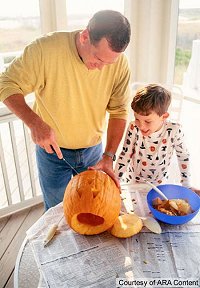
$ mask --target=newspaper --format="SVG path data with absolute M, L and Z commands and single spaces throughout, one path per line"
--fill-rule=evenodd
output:
M 127 252 L 117 239 L 109 238 L 107 233 L 106 233 L 100 237 L 96 236 L 87 236 L 79 235 L 70 230 L 68 231 L 63 231 L 61 235 L 51 243 L 51 245 L 44 248 L 40 240 L 32 241 L 32 246 L 38 266 L 42 272 L 44 278 L 49 287 L 95 287 L 115 287 L 116 278 L 119 277 L 121 278 L 132 277 L 132 270 L 133 270 L 130 257 Z
M 140 233 L 131 238 L 127 240 L 128 244 L 127 250 L 130 252 L 133 268 L 134 266 L 134 276 L 137 278 L 184 278 L 195 278 L 200 279 L 200 256 L 198 252 L 200 248 L 200 233 L 195 232 L 191 234 L 189 233 L 177 232 L 179 233 L 171 233 L 163 233 L 162 236 L 156 234 L 150 233 Z
M 138 234 L 126 239 L 118 239 L 106 232 L 99 235 L 91 236 L 80 235 L 72 231 L 66 223 L 63 213 L 62 203 L 47 211 L 27 232 L 38 268 L 44 280 L 42 287 L 71 287 L 75 288 L 91 287 L 112 288 L 116 287 L 116 279 L 121 278 L 131 279 L 172 278 L 194 278 L 200 280 L 200 254 L 196 251 L 200 251 L 200 215 L 197 215 L 194 220 L 186 224 L 175 226 L 161 223 L 162 230 L 162 234 L 154 234 L 145 228 Z M 136 189 L 129 186 L 124 186 L 121 194 L 124 204 L 122 208 L 124 212 L 133 212 L 142 217 L 149 216 L 149 210 L 146 203 L 146 196 L 148 190 L 144 187 Z M 43 242 L 51 224 L 59 223 L 58 232 L 54 237 L 48 246 L 44 247 Z

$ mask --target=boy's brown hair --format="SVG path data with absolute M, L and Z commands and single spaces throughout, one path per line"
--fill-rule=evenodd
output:
M 139 89 L 138 89 L 134 98 L 131 104 L 132 109 L 137 113 L 142 115 L 147 116 L 151 113 L 154 112 L 160 116 L 161 116 L 166 112 L 167 112 L 169 106 L 171 102 L 171 94 L 168 90 L 163 87 L 159 85 L 153 84 L 151 84 Z

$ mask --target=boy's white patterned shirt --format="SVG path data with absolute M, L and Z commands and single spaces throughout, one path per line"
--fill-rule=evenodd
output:
M 174 150 L 175 151 L 179 166 L 182 186 L 190 187 L 189 178 L 190 178 L 189 165 L 189 154 L 184 141 L 184 135 L 180 124 L 167 121 L 165 122 L 160 130 L 148 136 L 143 136 L 139 129 L 133 121 L 128 126 L 124 142 L 123 149 L 118 158 L 115 168 L 115 172 L 118 178 L 127 182 L 139 182 L 145 179 L 155 184 L 164 183 L 168 178 L 169 167 Z

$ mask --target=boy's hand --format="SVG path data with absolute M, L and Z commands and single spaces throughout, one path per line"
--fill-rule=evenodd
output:
M 200 196 L 200 190 L 193 187 L 190 187 L 191 190 Z

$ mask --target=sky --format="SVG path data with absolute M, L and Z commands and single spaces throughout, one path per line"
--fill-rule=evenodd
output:
M 200 8 L 200 1 L 198 0 L 179 0 L 179 6 L 181 9 L 183 8 L 187 9 L 185 8 Z
M 39 16 L 39 0 L 0 0 L 0 17 L 17 16 Z M 122 11 L 123 7 L 123 0 L 67 0 L 68 2 L 70 14 L 82 12 L 88 12 L 88 6 L 91 13 L 104 8 L 107 9 L 114 9 Z M 200 8 L 200 0 L 179 0 L 180 8 Z

